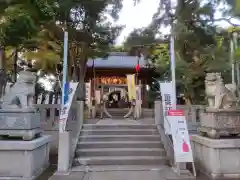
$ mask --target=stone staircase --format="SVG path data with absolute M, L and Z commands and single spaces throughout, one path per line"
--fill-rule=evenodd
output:
M 83 126 L 75 154 L 75 157 L 73 161 L 73 169 L 83 170 L 85 168 L 98 168 L 115 169 L 124 168 L 128 169 L 132 167 L 140 167 L 146 169 L 151 169 L 161 167 L 159 166 L 168 164 L 168 159 L 162 143 L 156 125 L 125 124 L 127 125 L 105 125 L 91 124 L 87 124 Z

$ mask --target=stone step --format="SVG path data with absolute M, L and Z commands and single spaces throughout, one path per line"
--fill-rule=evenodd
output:
M 118 110 L 109 108 L 107 110 L 108 112 L 119 113 L 124 113 L 129 112 L 130 109 L 122 109 Z
M 120 112 L 129 110 L 131 108 L 107 108 L 108 111 L 113 111 Z M 142 112 L 154 112 L 154 109 L 142 108 Z
M 170 167 L 168 165 L 164 165 L 160 164 L 158 165 L 87 165 L 89 166 L 80 165 L 72 167 L 71 171 L 74 172 L 98 172 L 115 171 L 160 171 Z M 177 180 L 176 178 L 175 180 Z
M 158 141 L 123 141 L 125 142 L 119 141 L 94 141 L 92 142 L 78 142 L 77 147 L 77 148 L 81 149 L 96 148 L 131 148 L 163 148 L 163 144 Z
M 83 135 L 85 136 L 80 136 L 79 141 L 85 142 L 88 141 L 88 142 L 91 141 L 127 141 L 125 140 L 132 141 L 161 141 L 161 137 L 158 135 L 86 135 L 88 136 Z
M 109 111 L 109 113 L 112 117 L 113 119 L 118 118 L 122 118 L 120 119 L 124 118 L 124 116 L 129 112 L 127 111 L 123 112 L 119 112 Z M 144 118 L 149 117 L 149 118 L 152 117 L 150 118 L 154 117 L 154 113 L 150 112 L 142 112 L 142 117 L 146 117 Z M 95 116 L 100 117 L 100 113 L 96 113 L 98 114 Z M 104 114 L 103 116 L 106 118 L 108 117 Z
M 110 113 L 121 114 L 128 113 L 130 111 L 128 110 L 117 111 L 115 110 L 108 110 L 110 109 L 106 110 Z
M 154 109 L 148 109 L 150 110 L 146 109 L 142 109 L 142 112 L 145 113 L 149 113 L 154 114 Z
M 123 118 L 127 113 L 128 115 L 128 113 L 130 109 L 128 109 L 120 110 L 122 109 L 118 110 L 112 109 L 108 109 L 108 112 L 111 116 L 116 117 L 122 117 Z
M 129 111 L 131 109 L 129 108 L 107 108 L 108 111 L 113 111 L 118 112 Z
M 112 116 L 119 116 L 120 117 L 121 115 L 122 118 L 129 112 L 121 113 L 110 112 L 108 113 Z
M 147 117 L 154 117 L 154 113 L 149 112 L 145 113 L 147 112 L 143 112 L 142 115 L 142 116 Z
M 100 148 L 98 149 L 77 149 L 76 153 L 76 157 L 86 157 L 107 156 L 105 157 L 110 156 L 165 156 L 166 154 L 164 149 L 162 148 L 123 148 Z
M 131 109 L 129 108 L 107 108 L 108 111 L 113 111 L 118 112 L 129 111 Z
M 132 125 L 120 125 L 122 124 L 117 125 L 113 124 L 114 125 L 109 125 L 93 124 L 84 124 L 83 127 L 85 129 L 92 129 L 90 130 L 95 129 L 157 129 L 157 126 L 155 125 L 144 125 L 140 124 Z
M 158 156 L 112 156 L 108 157 L 104 156 L 103 157 L 99 156 L 100 157 L 86 157 L 74 158 L 73 166 L 74 165 L 97 165 L 147 165 L 152 164 L 150 165 L 161 164 L 166 164 L 168 163 L 168 159 L 166 157 Z
M 128 113 L 122 114 L 117 114 L 109 113 L 112 117 L 112 119 L 117 119 L 115 118 L 121 119 L 125 118 L 123 117 Z M 104 115 L 105 118 L 108 118 L 108 116 Z
M 154 112 L 148 111 L 142 111 L 142 114 L 149 115 L 154 115 Z
M 96 129 L 98 130 L 83 129 L 81 133 L 81 135 L 155 135 L 159 134 L 157 130 L 158 129 Z

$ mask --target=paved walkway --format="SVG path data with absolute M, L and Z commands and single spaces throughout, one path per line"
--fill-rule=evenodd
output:
M 156 171 L 115 171 L 111 171 L 109 172 L 87 172 L 89 173 L 81 172 L 74 172 L 68 176 L 60 176 L 56 175 L 49 179 L 50 180 L 149 180 L 166 180 L 163 176 L 162 178 L 160 172 Z
M 111 171 L 91 172 L 73 172 L 69 175 L 66 176 L 54 174 L 49 180 L 190 180 L 195 179 L 191 176 L 192 177 L 185 175 L 179 176 L 175 173 L 173 171 L 170 167 L 167 166 L 163 167 L 159 170 L 136 171 Z M 208 180 L 205 177 L 204 180 Z

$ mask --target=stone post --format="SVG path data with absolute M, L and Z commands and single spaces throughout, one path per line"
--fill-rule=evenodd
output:
M 84 103 L 85 105 L 84 101 L 78 101 L 79 105 L 79 107 L 78 111 L 79 109 L 78 114 L 78 119 L 79 117 L 78 121 L 83 122 L 84 120 Z
M 70 136 L 70 132 L 66 131 L 64 132 L 59 133 L 59 139 L 58 156 L 58 168 L 57 173 L 64 174 L 69 174 L 70 160 L 70 156 L 71 148 L 70 150 L 71 143 Z
M 162 103 L 160 98 L 159 98 L 155 100 L 155 107 L 154 111 L 155 117 L 155 124 L 158 125 L 163 124 L 164 122 L 164 118 L 163 114 Z

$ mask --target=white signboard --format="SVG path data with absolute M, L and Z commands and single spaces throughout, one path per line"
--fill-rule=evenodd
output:
M 160 84 L 160 88 L 162 100 L 163 111 L 164 115 L 164 123 L 165 133 L 167 134 L 171 134 L 170 125 L 170 120 L 169 122 L 167 118 L 166 118 L 168 114 L 168 111 L 173 108 L 173 87 L 172 82 L 166 82 L 162 83 L 158 83 Z
M 87 83 L 85 83 L 86 92 L 85 90 L 86 94 L 86 103 L 89 107 L 91 103 L 91 83 L 89 82 Z
M 171 123 L 171 132 L 173 141 L 175 160 L 175 162 L 179 163 L 182 162 L 193 162 L 193 157 L 192 152 L 189 135 L 187 127 L 186 119 L 184 114 L 184 110 L 169 110 L 168 113 L 168 117 L 167 117 Z
M 65 90 L 66 94 L 64 95 L 67 96 L 62 104 L 60 116 L 59 126 L 59 130 L 60 132 L 64 132 L 66 127 L 67 120 L 69 112 L 73 99 L 75 93 L 78 85 L 78 82 L 74 83 L 76 82 L 73 82 L 69 83 L 69 86 L 64 86 L 68 88 L 66 89 Z

